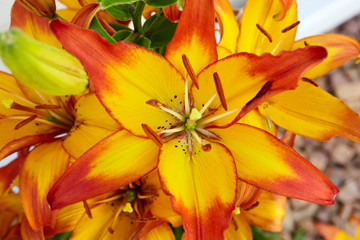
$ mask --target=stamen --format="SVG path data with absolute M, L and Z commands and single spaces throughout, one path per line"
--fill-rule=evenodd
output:
M 247 211 L 252 209 L 258 206 L 259 204 L 259 203 L 257 200 L 254 204 L 249 207 L 245 209 Z
M 90 210 L 89 206 L 86 200 L 84 200 L 83 203 L 83 205 L 85 209 L 85 211 L 89 218 L 92 219 L 92 214 Z
M 47 117 L 47 114 L 44 112 L 36 109 L 21 105 L 15 102 L 13 102 L 8 106 L 12 109 L 16 109 L 17 110 L 29 112 L 46 117 Z M 4 101 L 3 102 L 4 104 Z
M 158 146 L 161 147 L 163 143 L 161 139 L 148 125 L 144 124 L 142 124 L 142 126 L 143 130 L 148 137 Z
M 206 137 L 210 139 L 219 140 L 223 139 L 219 136 L 207 130 L 200 128 L 195 128 L 195 130 L 202 134 Z
M 222 106 L 225 110 L 226 112 L 227 110 L 227 105 L 223 89 L 219 76 L 217 72 L 216 71 L 213 75 L 214 80 L 216 87 L 217 92 L 219 96 Z
M 32 121 L 36 119 L 37 115 L 35 115 L 37 114 L 33 115 L 30 117 L 22 121 L 15 126 L 14 129 L 17 130 L 24 126 Z
M 198 123 L 203 125 L 217 120 L 227 116 L 233 113 L 241 110 L 243 108 L 241 107 L 236 109 L 235 109 L 224 113 L 213 117 L 212 118 L 204 119 L 206 120 L 199 122 L 201 123 Z
M 34 107 L 37 109 L 60 109 L 61 107 L 57 105 L 50 105 L 42 104 L 44 105 L 38 105 Z
M 203 107 L 200 111 L 199 111 L 201 115 L 204 113 L 214 99 L 217 95 L 217 93 L 215 93 Z
M 185 116 L 188 117 L 190 113 L 190 105 L 189 100 L 188 85 L 188 80 L 186 77 L 185 82 L 185 92 L 184 90 L 185 94 L 183 95 L 185 95 L 184 102 L 185 100 L 184 106 L 185 104 Z
M 272 42 L 272 39 L 269 33 L 263 28 L 258 24 L 256 24 L 256 26 L 260 31 L 262 34 L 266 36 L 270 43 Z
M 304 43 L 305 47 L 309 46 L 309 43 L 306 41 L 304 41 Z
M 198 90 L 199 88 L 199 87 L 195 73 L 191 65 L 189 60 L 185 54 L 183 54 L 182 57 L 183 63 L 189 75 L 193 82 L 193 83 Z
M 269 115 L 267 115 L 266 118 L 267 123 L 270 133 L 272 130 L 272 123 L 271 119 Z
M 271 89 L 272 85 L 272 81 L 267 81 L 260 90 L 255 96 L 255 97 L 250 100 L 246 105 L 247 106 L 251 104 L 257 99 L 263 96 Z
M 72 121 L 68 120 L 57 113 L 49 109 L 48 108 L 48 112 L 55 118 L 64 124 L 68 125 L 69 126 L 73 126 L 74 123 Z
M 287 27 L 281 30 L 283 31 L 280 32 L 284 33 L 294 28 L 300 24 L 300 21 L 298 21 L 294 23 Z
M 203 146 L 203 142 L 199 135 L 193 130 L 190 131 L 190 132 L 192 135 L 197 141 L 201 146 Z
M 124 207 L 123 204 L 122 207 L 121 205 L 115 214 L 113 219 L 112 222 L 111 226 L 109 227 L 108 228 L 109 233 L 112 233 L 110 234 L 114 233 L 114 227 L 116 220 L 122 211 L 123 211 Z
M 317 87 L 319 87 L 319 85 L 311 79 L 303 77 L 302 80 L 311 84 Z
M 157 100 L 153 99 L 149 100 L 146 103 L 152 106 L 157 107 L 172 115 L 177 118 L 181 121 L 184 122 L 185 120 L 185 118 L 180 114 L 175 111 L 172 110 L 167 106 L 163 104 L 160 104 Z
M 170 129 L 167 129 L 159 132 L 159 134 L 168 133 L 175 133 L 183 131 L 185 129 L 184 125 L 181 125 L 181 126 Z

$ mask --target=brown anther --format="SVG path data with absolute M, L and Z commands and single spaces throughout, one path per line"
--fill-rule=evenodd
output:
M 209 152 L 211 149 L 211 144 L 206 144 L 202 146 L 202 150 L 206 152 Z
M 14 128 L 16 130 L 17 130 L 24 126 L 32 121 L 36 119 L 37 115 L 35 115 L 37 114 L 33 115 L 17 124 Z
M 85 209 L 85 211 L 89 218 L 92 219 L 92 214 L 88 204 L 86 200 L 83 200 L 83 205 Z
M 222 107 L 227 111 L 227 105 L 223 89 L 220 79 L 220 78 L 217 72 L 216 71 L 213 75 L 214 80 L 217 92 L 219 96 L 221 103 Z
M 142 126 L 143 130 L 148 137 L 158 146 L 161 147 L 163 144 L 162 140 L 156 133 L 156 132 L 151 129 L 148 125 L 144 124 L 142 124 Z
M 259 202 L 257 201 L 249 207 L 245 209 L 247 211 L 252 209 L 258 206 L 259 204 Z
M 112 227 L 108 227 L 108 231 L 111 235 L 112 234 L 114 233 L 114 229 Z
M 319 87 L 319 86 L 316 82 L 311 79 L 303 77 L 302 80 L 311 84 L 317 87 Z
M 22 111 L 34 113 L 40 115 L 47 116 L 47 114 L 46 113 L 36 109 L 25 106 L 22 105 L 15 102 L 14 101 L 11 105 L 11 109 L 14 109 Z
M 305 48 L 306 47 L 310 46 L 308 45 L 310 44 L 306 41 L 304 41 Z
M 287 27 L 281 30 L 283 31 L 280 32 L 284 33 L 294 28 L 300 24 L 300 21 L 298 21 L 294 23 Z
M 264 36 L 266 36 L 270 43 L 272 42 L 272 38 L 268 32 L 262 27 L 258 24 L 256 24 L 256 26 Z
M 155 107 L 158 107 L 158 101 L 156 99 L 153 99 L 146 101 L 146 104 L 148 104 Z
M 50 105 L 42 104 L 44 105 L 38 105 L 34 107 L 37 109 L 60 109 L 61 107 L 57 105 Z
M 273 82 L 270 81 L 266 82 L 260 90 L 256 95 L 256 96 L 249 101 L 246 105 L 247 106 L 251 104 L 257 99 L 263 96 L 271 89 L 272 83 Z
M 183 63 L 189 75 L 192 80 L 193 83 L 198 90 L 199 88 L 199 87 L 195 73 L 191 65 L 189 60 L 185 54 L 183 54 L 182 57 Z
M 156 221 L 159 219 L 157 218 L 153 218 L 155 217 L 151 218 L 141 218 L 140 217 L 139 222 L 143 222 Z

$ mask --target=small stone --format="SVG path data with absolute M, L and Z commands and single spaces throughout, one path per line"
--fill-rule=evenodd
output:
M 316 150 L 310 154 L 310 158 L 309 159 L 311 163 L 321 171 L 324 171 L 326 168 L 328 164 L 329 160 L 325 152 L 324 151 Z
M 292 209 L 294 209 L 294 211 L 296 211 L 300 209 L 302 209 L 308 206 L 311 203 L 302 200 L 296 199 L 291 199 L 289 200 L 291 205 Z
M 332 160 L 337 163 L 345 166 L 345 165 L 349 164 L 351 160 L 352 160 L 356 153 L 352 147 L 345 143 L 341 143 L 337 145 L 336 145 L 331 154 Z
M 356 199 L 360 197 L 360 191 L 358 183 L 353 179 L 347 179 L 344 184 L 340 189 L 340 191 L 337 197 L 337 200 L 340 201 L 345 204 L 349 204 L 356 200 Z
M 337 87 L 339 85 L 349 82 L 349 80 L 346 75 L 339 70 L 335 69 L 337 70 L 334 70 L 334 71 L 330 73 L 330 80 L 333 87 Z

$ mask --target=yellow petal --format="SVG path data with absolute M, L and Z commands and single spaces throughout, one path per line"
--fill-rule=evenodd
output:
M 241 214 L 239 215 L 233 215 L 232 220 L 230 226 L 225 232 L 225 240 L 235 240 L 233 239 L 240 240 L 253 240 L 252 231 L 248 222 L 246 218 Z
M 64 174 L 61 178 L 52 188 L 48 196 L 48 199 L 54 209 L 58 208 L 108 192 L 117 189 L 134 181 L 145 175 L 156 167 L 157 160 L 158 148 L 151 140 L 136 137 L 124 130 L 111 135 L 97 144 L 79 158 Z
M 67 168 L 69 164 L 69 155 L 63 150 L 61 141 L 55 141 L 50 143 L 42 143 L 30 152 L 21 168 L 20 177 L 20 193 L 25 213 L 31 227 L 35 231 L 39 231 L 41 227 L 51 224 L 51 211 L 46 197 L 50 188 Z
M 267 132 L 248 125 L 236 124 L 228 128 L 222 129 L 210 129 L 216 134 L 222 138 L 221 142 L 230 149 L 234 157 L 237 169 L 239 179 L 252 185 L 274 193 L 322 204 L 333 204 L 335 195 L 339 192 L 336 186 L 322 173 L 307 160 L 297 153 L 290 147 Z
M 360 143 L 360 119 L 358 114 L 353 111 L 342 101 L 332 96 L 322 89 L 302 80 L 294 91 L 287 91 L 270 98 L 267 104 L 261 105 L 260 110 L 269 115 L 271 119 L 278 125 L 296 134 L 316 139 L 322 141 L 326 141 L 335 136 L 341 136 Z
M 241 211 L 247 218 L 249 223 L 258 227 L 265 230 L 275 232 L 280 232 L 282 229 L 282 224 L 285 213 L 286 197 L 278 195 L 265 191 L 264 190 L 258 199 L 259 204 L 255 207 L 247 211 Z
M 165 223 L 155 228 L 145 235 L 145 236 L 139 239 L 143 240 L 162 240 L 164 239 L 175 240 L 175 237 L 168 223 Z
M 185 229 L 188 239 L 220 239 L 223 235 L 224 230 L 228 227 L 235 204 L 236 179 L 235 168 L 231 154 L 223 145 L 204 141 L 204 145 L 209 144 L 212 149 L 204 151 L 199 144 L 193 143 L 192 156 L 189 155 L 189 151 L 186 147 L 186 140 L 176 138 L 163 144 L 159 156 L 159 161 L 158 165 L 160 180 L 163 185 L 164 191 L 171 195 L 174 209 L 182 215 Z
M 333 225 L 318 223 L 316 223 L 314 224 L 319 233 L 326 239 L 324 240 L 355 240 L 351 236 L 344 231 L 338 228 Z
M 360 43 L 354 39 L 350 37 L 344 35 L 331 33 L 319 35 L 309 37 L 296 41 L 292 47 L 292 49 L 301 48 L 305 46 L 305 41 L 307 45 L 313 45 L 322 46 L 326 48 L 328 52 L 328 57 L 324 61 L 307 72 L 303 75 L 308 78 L 313 79 L 323 75 L 338 67 L 342 65 L 348 61 L 353 59 L 360 58 Z
M 241 123 L 253 126 L 264 130 L 269 132 L 275 136 L 277 135 L 277 132 L 275 124 L 272 122 L 269 116 L 265 116 L 260 113 L 258 109 L 254 109 L 254 110 L 245 115 L 242 119 L 240 119 L 239 123 Z
M 290 6 L 286 6 L 282 0 L 248 0 L 245 6 L 241 20 L 240 35 L 237 47 L 238 47 L 237 52 L 247 52 L 259 55 L 267 52 L 276 55 L 283 50 L 290 50 L 296 34 L 296 27 L 282 34 L 282 30 L 297 22 L 297 6 L 296 1 L 291 1 Z M 271 41 L 261 32 L 257 26 L 257 24 L 271 36 Z

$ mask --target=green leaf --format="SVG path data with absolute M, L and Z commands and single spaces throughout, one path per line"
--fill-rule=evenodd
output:
M 133 43 L 134 43 L 141 46 L 146 48 L 149 49 L 150 49 L 150 46 L 151 42 L 148 38 L 144 37 L 139 37 L 139 38 L 133 41 Z
M 127 30 L 131 31 L 133 30 L 128 27 L 124 25 L 116 23 L 109 23 L 109 24 L 114 30 L 118 31 L 123 30 Z
M 295 234 L 294 232 L 293 240 L 304 240 L 306 233 L 304 230 L 299 229 L 297 230 L 296 230 Z
M 123 40 L 129 36 L 131 33 L 132 35 L 132 30 L 121 30 L 117 32 L 112 36 L 117 42 Z
M 262 229 L 251 225 L 251 227 L 253 235 L 253 240 L 282 240 L 278 233 L 270 232 L 268 232 Z
M 149 4 L 147 5 L 152 6 L 158 8 L 165 7 L 176 3 L 178 1 L 176 0 L 146 0 L 146 4 Z
M 92 29 L 96 31 L 100 34 L 100 36 L 104 37 L 110 43 L 116 43 L 116 42 L 108 33 L 102 26 L 96 17 L 94 17 L 90 25 L 90 29 Z
M 151 48 L 163 47 L 167 45 L 170 41 L 172 38 L 174 34 L 176 29 L 177 23 L 174 23 L 168 20 L 166 17 L 162 16 L 153 15 L 145 22 L 144 26 L 145 36 L 149 38 L 151 41 Z
M 73 232 L 64 232 L 66 233 L 62 233 L 52 236 L 51 238 L 50 236 L 50 240 L 68 240 L 70 237 L 72 233 Z
M 182 236 L 184 232 L 184 230 L 182 226 L 175 228 L 170 225 L 171 228 L 174 234 L 176 240 L 181 240 Z
M 116 5 L 108 8 L 106 8 L 106 12 L 108 12 L 111 16 L 115 17 L 115 18 L 123 21 L 130 20 L 132 17 L 130 10 L 130 7 L 133 7 L 129 4 L 124 4 L 120 5 Z
M 103 9 L 107 9 L 107 8 L 115 6 L 120 5 L 131 3 L 139 1 L 140 0 L 101 0 Z

